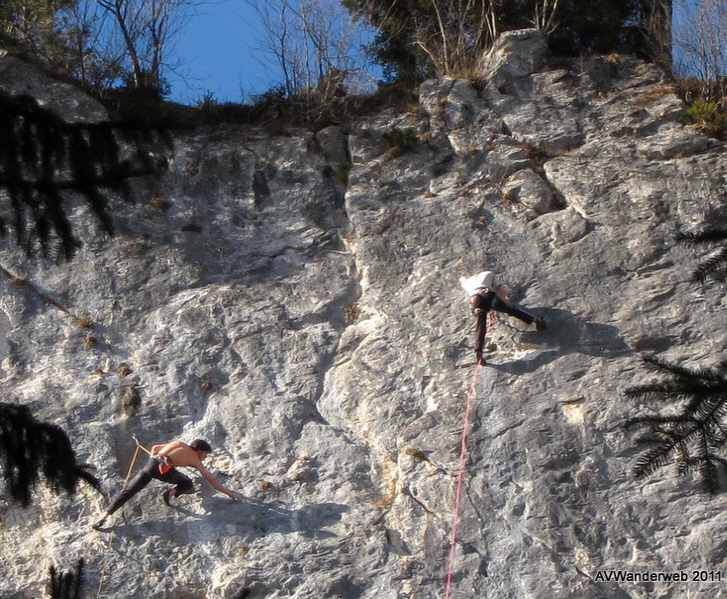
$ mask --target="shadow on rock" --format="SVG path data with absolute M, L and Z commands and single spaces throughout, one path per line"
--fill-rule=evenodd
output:
M 521 349 L 529 351 L 527 356 L 509 360 L 501 360 L 507 356 L 497 351 L 493 356 L 494 363 L 487 362 L 492 368 L 513 374 L 521 374 L 528 373 L 565 355 L 575 353 L 596 357 L 611 358 L 632 354 L 633 350 L 624 340 L 618 328 L 612 325 L 588 322 L 575 316 L 570 312 L 563 310 L 543 308 L 532 311 L 546 319 L 547 329 L 540 331 L 525 331 L 519 334 L 517 342 Z
M 340 522 L 342 514 L 350 509 L 346 505 L 331 503 L 316 504 L 298 509 L 289 509 L 279 504 L 267 503 L 247 497 L 238 503 L 216 497 L 203 500 L 204 513 L 199 513 L 178 505 L 169 509 L 183 516 L 182 522 L 176 518 L 149 520 L 144 523 L 119 525 L 112 528 L 117 535 L 132 538 L 153 535 L 158 535 L 184 542 L 191 538 L 200 542 L 217 540 L 224 537 L 237 536 L 259 538 L 271 533 L 299 533 L 308 538 L 332 538 L 336 534 L 322 529 Z
M 327 538 L 336 534 L 322 529 L 340 522 L 343 513 L 351 509 L 347 506 L 342 504 L 328 503 L 315 504 L 295 510 L 288 509 L 283 506 L 250 500 L 244 500 L 240 506 L 234 504 L 229 510 L 237 525 L 245 527 L 259 537 L 275 532 L 286 533 L 297 532 L 308 538 Z

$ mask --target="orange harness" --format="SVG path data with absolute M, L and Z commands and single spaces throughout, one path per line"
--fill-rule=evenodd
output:
M 155 458 L 161 460 L 158 467 L 160 474 L 164 474 L 171 470 L 174 466 L 173 462 L 169 457 L 165 456 L 155 456 Z
M 161 475 L 166 473 L 174 467 L 173 461 L 167 456 L 153 456 L 151 451 L 139 443 L 138 439 L 135 435 L 131 435 L 137 445 L 137 452 L 139 447 L 151 457 L 159 461 L 158 469 Z M 133 468 L 133 461 L 132 466 Z

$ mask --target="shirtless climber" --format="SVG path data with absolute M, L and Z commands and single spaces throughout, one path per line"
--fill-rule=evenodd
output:
M 132 497 L 146 486 L 153 478 L 177 486 L 164 492 L 162 497 L 167 506 L 172 497 L 191 493 L 195 490 L 191 479 L 177 470 L 178 466 L 187 466 L 196 468 L 209 483 L 213 487 L 219 491 L 226 494 L 234 501 L 238 501 L 242 498 L 236 493 L 228 489 L 213 475 L 203 466 L 202 462 L 212 450 L 210 445 L 206 441 L 198 439 L 194 441 L 189 445 L 177 440 L 158 445 L 154 445 L 151 449 L 150 459 L 141 471 L 136 475 L 127 488 L 118 495 L 97 523 L 93 524 L 94 529 L 99 530 L 107 518 L 117 511 Z
M 489 271 L 484 271 L 470 277 L 460 277 L 460 283 L 469 297 L 472 311 L 476 318 L 475 343 L 475 352 L 478 365 L 486 365 L 482 354 L 485 338 L 488 314 L 490 310 L 502 312 L 519 319 L 527 324 L 535 323 L 537 330 L 545 329 L 546 324 L 543 318 L 536 317 L 522 309 L 511 304 L 506 291 L 495 274 Z

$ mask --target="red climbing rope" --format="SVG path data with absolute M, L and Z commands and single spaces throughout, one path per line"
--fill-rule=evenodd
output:
M 453 523 L 446 588 L 445 599 L 449 599 L 451 591 L 451 587 L 456 550 L 457 531 L 461 498 L 466 460 L 466 446 L 469 428 L 469 423 L 473 396 L 476 388 L 476 383 L 482 366 L 478 364 L 474 372 L 467 394 L 464 421 L 463 430 L 461 440 L 461 447 L 459 463 L 459 469 L 456 490 Z

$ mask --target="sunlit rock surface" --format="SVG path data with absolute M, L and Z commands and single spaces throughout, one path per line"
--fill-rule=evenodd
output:
M 17 599 L 42 597 L 51 564 L 68 571 L 83 557 L 87 597 L 175 599 L 295 598 L 300 599 L 432 599 L 444 596 L 466 393 L 475 372 L 471 316 L 457 278 L 487 268 L 498 271 L 516 301 L 548 320 L 545 332 L 501 316 L 489 333 L 486 366 L 476 380 L 452 586 L 453 598 L 684 598 L 718 596 L 725 582 L 691 582 L 693 570 L 719 571 L 725 559 L 723 500 L 701 495 L 693 477 L 676 477 L 670 468 L 643 482 L 630 476 L 636 452 L 621 425 L 640 408 L 621 394 L 626 386 L 650 380 L 638 361 L 641 352 L 707 366 L 720 361 L 726 339 L 723 287 L 700 288 L 689 281 L 700 255 L 673 242 L 674 233 L 714 222 L 722 212 L 727 170 L 724 147 L 687 127 L 679 100 L 658 70 L 629 56 L 548 61 L 530 34 L 505 41 L 524 54 L 516 70 L 493 65 L 493 81 L 477 88 L 465 80 L 431 80 L 421 86 L 420 105 L 408 111 L 389 110 L 319 135 L 293 129 L 275 137 L 253 128 L 202 129 L 176 135 L 168 171 L 158 180 L 139 181 L 134 204 L 114 203 L 117 236 L 105 240 L 80 206 L 75 219 L 85 243 L 76 260 L 59 266 L 26 257 L 5 245 L 1 265 L 25 281 L 3 281 L 0 318 L 3 388 L 40 419 L 61 425 L 112 495 L 122 487 L 138 440 L 146 446 L 173 438 L 206 438 L 215 448 L 208 464 L 224 483 L 246 497 L 236 505 L 195 476 L 198 492 L 165 507 L 155 481 L 113 518 L 111 533 L 92 532 L 90 525 L 107 502 L 83 487 L 72 499 L 39 489 L 33 507 L 24 510 L 0 500 L 0 596 Z M 613 570 L 621 573 L 686 572 L 690 582 L 608 582 L 603 575 Z M 412 130 L 416 144 L 402 150 L 388 145 L 393 129 Z M 2 88 L 23 91 L 5 79 Z M 86 316 L 94 328 L 78 326 Z

